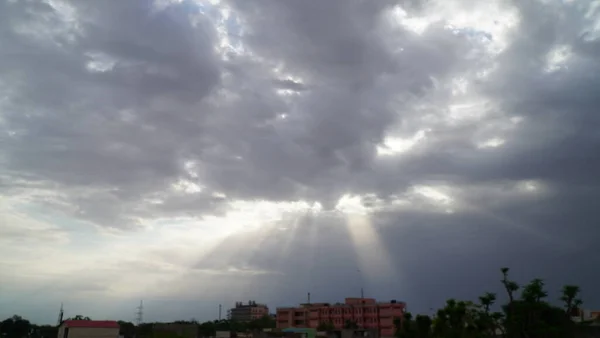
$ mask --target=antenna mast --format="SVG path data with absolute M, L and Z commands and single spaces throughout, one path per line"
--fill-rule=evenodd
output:
M 140 301 L 140 305 L 137 307 L 136 318 L 136 322 L 138 326 L 143 322 L 143 301 Z
M 61 303 L 61 305 L 58 318 L 57 325 L 58 326 L 60 326 L 62 324 L 64 312 L 63 307 L 63 303 Z

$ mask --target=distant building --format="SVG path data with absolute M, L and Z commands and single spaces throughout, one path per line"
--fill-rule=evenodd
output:
M 257 319 L 264 317 L 269 315 L 269 310 L 267 306 L 263 304 L 259 304 L 254 301 L 249 301 L 248 304 L 244 304 L 241 302 L 236 302 L 235 307 L 229 310 L 228 315 L 228 319 L 243 322 L 251 321 Z
M 67 320 L 62 322 L 58 330 L 58 334 L 57 338 L 119 338 L 119 324 L 115 321 L 106 321 L 84 320 Z
M 600 311 L 596 310 L 574 309 L 572 314 L 571 315 L 572 319 L 577 322 L 586 321 L 591 321 L 600 322 Z
M 379 331 L 379 336 L 384 337 L 393 337 L 395 332 L 394 321 L 397 318 L 401 320 L 404 316 L 406 305 L 404 302 L 400 302 L 393 300 L 389 302 L 376 302 L 376 300 L 371 298 L 346 298 L 344 304 L 314 303 L 302 304 L 298 307 L 277 308 L 277 316 L 276 323 L 278 328 L 282 329 L 295 327 L 296 328 L 316 328 L 322 323 L 330 323 L 334 326 L 336 330 L 342 330 L 347 322 L 355 323 L 358 328 L 365 329 L 374 329 Z

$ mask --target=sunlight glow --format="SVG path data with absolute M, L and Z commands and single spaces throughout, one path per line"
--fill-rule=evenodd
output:
M 210 216 L 205 217 L 206 221 L 211 223 L 218 224 L 220 229 L 220 236 L 258 229 L 263 226 L 282 220 L 287 216 L 291 216 L 299 213 L 312 212 L 316 213 L 320 212 L 322 208 L 319 203 L 310 204 L 305 201 L 283 202 L 257 201 L 252 201 L 239 200 L 229 203 L 232 209 L 222 217 Z
M 367 215 L 369 210 L 362 203 L 362 198 L 358 195 L 343 195 L 339 200 L 335 208 L 337 210 L 341 212 L 346 214 Z
M 501 138 L 495 137 L 482 142 L 477 144 L 477 147 L 480 148 L 496 148 L 501 146 L 505 144 L 505 140 Z
M 439 208 L 441 208 L 447 213 L 451 213 L 455 212 L 456 204 L 457 204 L 454 198 L 450 196 L 449 192 L 447 187 L 441 186 L 421 185 L 417 185 L 412 187 L 412 194 L 418 196 L 423 197 L 428 202 Z
M 487 107 L 487 101 L 481 100 L 476 101 L 457 103 L 448 106 L 448 112 L 447 116 L 450 123 L 452 124 L 466 122 L 470 121 L 479 120 L 485 116 L 487 112 L 486 105 Z
M 203 187 L 195 183 L 188 180 L 182 179 L 180 179 L 180 180 L 173 184 L 172 187 L 175 191 L 188 193 L 189 194 L 199 193 L 199 192 L 203 191 Z
M 389 137 L 385 138 L 383 144 L 377 146 L 377 154 L 380 156 L 392 156 L 404 153 L 410 150 L 426 138 L 427 132 L 431 131 L 431 129 L 424 130 L 420 130 L 411 137 L 406 139 L 394 137 Z
M 539 194 L 544 192 L 545 191 L 545 187 L 543 183 L 535 180 L 525 180 L 523 181 L 519 181 L 516 186 L 517 190 L 523 193 L 532 194 L 532 193 Z
M 103 53 L 87 53 L 86 56 L 90 59 L 86 64 L 86 69 L 91 72 L 100 72 L 98 73 L 108 72 L 114 69 L 116 62 L 113 58 Z
M 553 48 L 546 56 L 546 61 L 545 72 L 554 72 L 563 69 L 567 67 L 565 64 L 572 55 L 572 51 L 570 46 L 566 45 L 560 45 Z
M 415 192 L 427 198 L 436 203 L 443 204 L 449 204 L 452 202 L 452 198 L 445 194 L 440 191 L 441 190 L 430 186 L 415 186 L 414 189 Z
M 423 17 L 409 16 L 407 12 L 400 6 L 398 5 L 393 7 L 391 11 L 387 13 L 389 17 L 394 23 L 398 24 L 408 30 L 420 35 L 427 29 L 427 27 L 435 21 L 435 19 L 430 17 Z
M 387 13 L 390 22 L 415 33 L 421 35 L 433 24 L 441 22 L 445 23 L 446 28 L 473 38 L 490 37 L 485 39 L 487 53 L 498 54 L 508 46 L 510 35 L 520 22 L 519 10 L 503 1 L 491 1 L 472 3 L 467 4 L 455 1 L 433 1 L 425 3 L 426 8 L 420 13 L 434 13 L 429 15 L 411 15 L 405 9 L 398 5 Z M 490 13 L 496 13 L 491 18 Z

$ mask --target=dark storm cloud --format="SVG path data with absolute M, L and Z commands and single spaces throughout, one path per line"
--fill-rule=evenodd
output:
M 3 139 L 6 167 L 14 180 L 20 177 L 54 183 L 68 194 L 67 198 L 85 213 L 84 217 L 108 226 L 126 225 L 126 220 L 116 221 L 139 200 L 141 195 L 163 190 L 177 178 L 186 175 L 183 169 L 183 152 L 201 132 L 202 109 L 199 103 L 219 81 L 219 62 L 212 49 L 215 38 L 214 31 L 205 18 L 187 3 L 157 11 L 151 1 L 105 2 L 94 4 L 86 2 L 60 3 L 55 7 L 33 1 L 3 2 L 1 11 L 9 20 L 3 20 L 2 37 L 7 43 L 0 59 L 3 89 L 8 98 L 3 108 Z M 57 31 L 57 37 L 52 36 L 54 25 L 67 32 Z M 40 25 L 33 25 L 28 20 L 40 20 Z M 95 62 L 96 71 L 89 70 L 91 62 Z
M 378 233 L 398 270 L 397 285 L 376 287 L 375 296 L 392 297 L 394 289 L 418 311 L 437 306 L 447 297 L 473 298 L 485 291 L 501 292 L 497 284 L 499 266 L 512 266 L 516 277 L 523 281 L 538 276 L 548 279 L 553 293 L 564 283 L 579 283 L 586 291 L 585 298 L 591 308 L 599 303 L 593 284 L 598 277 L 591 272 L 599 252 L 593 247 L 600 235 L 595 226 L 597 217 L 594 208 L 597 192 L 597 171 L 596 94 L 598 67 L 597 40 L 587 41 L 581 37 L 587 23 L 582 17 L 587 8 L 568 9 L 540 5 L 521 9 L 521 19 L 512 44 L 494 60 L 497 68 L 488 79 L 478 80 L 476 90 L 487 96 L 493 105 L 489 120 L 458 126 L 431 123 L 432 135 L 413 153 L 406 154 L 402 159 L 375 162 L 373 145 L 381 140 L 383 132 L 397 119 L 414 124 L 414 130 L 428 125 L 418 121 L 418 112 L 408 104 L 416 101 L 414 94 L 428 95 L 412 90 L 398 117 L 384 109 L 360 115 L 362 104 L 372 109 L 382 105 L 364 99 L 374 94 L 384 103 L 394 99 L 385 89 L 403 92 L 417 88 L 432 89 L 433 85 L 425 80 L 429 74 L 444 81 L 444 74 L 463 74 L 472 80 L 475 71 L 462 62 L 450 63 L 441 49 L 428 53 L 416 51 L 431 50 L 442 40 L 454 48 L 465 40 L 444 33 L 436 40 L 436 27 L 432 28 L 413 46 L 406 46 L 411 64 L 404 67 L 414 80 L 422 77 L 422 82 L 405 83 L 393 78 L 403 76 L 401 63 L 375 61 L 376 65 L 341 59 L 339 64 L 326 64 L 329 47 L 342 54 L 341 38 L 331 38 L 332 43 L 319 45 L 318 53 L 312 54 L 301 41 L 323 41 L 337 29 L 323 27 L 311 20 L 302 20 L 303 9 L 276 5 L 267 7 L 274 11 L 260 14 L 250 3 L 235 4 L 250 18 L 250 45 L 280 60 L 311 84 L 311 91 L 299 100 L 304 109 L 290 111 L 292 120 L 295 112 L 307 115 L 293 120 L 296 128 L 288 134 L 296 136 L 306 155 L 322 164 L 310 178 L 302 178 L 302 182 L 318 191 L 314 198 L 326 201 L 327 190 L 331 192 L 332 203 L 343 192 L 373 191 L 383 197 L 418 182 L 451 183 L 463 188 L 462 201 L 471 208 L 450 214 L 427 211 L 377 214 L 373 219 Z M 317 289 L 335 301 L 350 292 L 349 286 L 332 290 L 330 285 L 345 285 L 356 263 L 352 250 L 346 252 L 351 240 L 339 225 L 333 233 L 325 231 L 330 221 L 321 220 L 316 242 L 302 236 L 310 231 L 310 226 L 302 225 L 304 231 L 292 234 L 291 248 L 284 249 L 286 240 L 274 229 L 253 256 L 244 251 L 227 259 L 263 268 L 277 266 L 278 256 L 269 253 L 287 251 L 283 268 L 291 278 L 278 282 L 287 293 L 294 294 L 301 289 Z M 471 140 L 487 122 L 496 122 L 516 116 L 524 119 L 507 136 L 506 145 L 493 150 L 478 149 Z M 522 180 L 540 180 L 550 186 L 550 195 L 522 199 L 516 194 L 501 195 L 509 185 Z M 571 46 L 573 54 L 560 71 L 547 71 L 546 54 L 560 45 Z M 375 80 L 365 87 L 363 69 L 369 69 L 367 78 L 378 78 L 378 72 L 390 74 L 391 80 L 379 88 Z M 307 163 L 305 157 L 289 170 L 282 162 L 265 170 L 284 169 L 288 177 Z M 218 257 L 234 244 L 227 241 L 209 257 Z M 339 261 L 354 262 L 347 267 L 327 265 L 339 253 Z M 367 24 L 353 34 L 361 46 L 361 38 L 369 32 Z M 327 17 L 336 28 L 353 21 L 345 20 L 340 25 L 333 14 Z M 316 258 L 310 254 L 316 245 L 326 248 Z M 319 33 L 297 26 L 303 24 L 320 28 Z M 373 52 L 378 50 L 376 37 L 368 48 Z M 575 266 L 570 263 L 583 256 L 588 257 Z M 476 66 L 485 68 L 494 64 L 481 62 Z M 285 42 L 285 48 L 267 48 Z M 347 64 L 353 64 L 344 73 L 339 70 Z M 313 67 L 304 67 L 308 59 Z M 495 186 L 496 194 L 488 192 Z
M 381 37 L 387 28 L 381 24 L 384 9 L 389 9 L 389 3 L 347 2 L 343 4 L 332 2 L 315 12 L 314 4 L 290 2 L 259 3 L 235 2 L 233 7 L 238 10 L 248 32 L 244 39 L 247 49 L 267 59 L 267 66 L 283 68 L 283 72 L 300 78 L 294 81 L 310 88 L 292 99 L 291 105 L 265 88 L 256 93 L 256 77 L 238 77 L 235 93 L 243 94 L 227 122 L 228 128 L 234 118 L 248 119 L 260 114 L 273 120 L 279 114 L 285 114 L 286 118 L 273 124 L 247 122 L 243 130 L 223 131 L 223 125 L 216 125 L 211 130 L 219 130 L 211 142 L 223 145 L 227 151 L 218 156 L 233 153 L 240 156 L 237 166 L 226 172 L 221 169 L 207 171 L 204 179 L 235 196 L 247 198 L 259 196 L 282 199 L 310 198 L 318 200 L 330 207 L 340 195 L 350 190 L 373 189 L 379 182 L 353 183 L 357 180 L 378 180 L 372 172 L 375 162 L 375 145 L 381 142 L 387 129 L 411 110 L 411 103 L 433 85 L 431 77 L 443 79 L 468 66 L 468 60 L 463 56 L 471 47 L 467 40 L 437 26 L 432 28 L 421 38 L 410 32 L 401 30 L 394 31 L 398 36 L 387 40 Z

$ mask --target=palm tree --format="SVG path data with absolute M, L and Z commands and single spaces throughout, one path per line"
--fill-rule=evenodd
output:
M 486 313 L 489 313 L 489 308 L 495 303 L 496 299 L 496 293 L 486 292 L 485 294 L 479 297 L 480 302 L 482 306 L 483 306 Z
M 539 303 L 543 298 L 547 297 L 548 293 L 543 289 L 544 283 L 542 279 L 537 278 L 534 279 L 528 284 L 524 287 L 521 298 L 525 301 L 533 303 Z
M 503 277 L 502 281 L 501 281 L 504 286 L 509 298 L 509 303 L 512 303 L 514 300 L 514 292 L 515 292 L 519 289 L 519 285 L 515 282 L 508 279 L 508 276 L 509 268 L 505 267 L 504 266 L 501 270 Z

